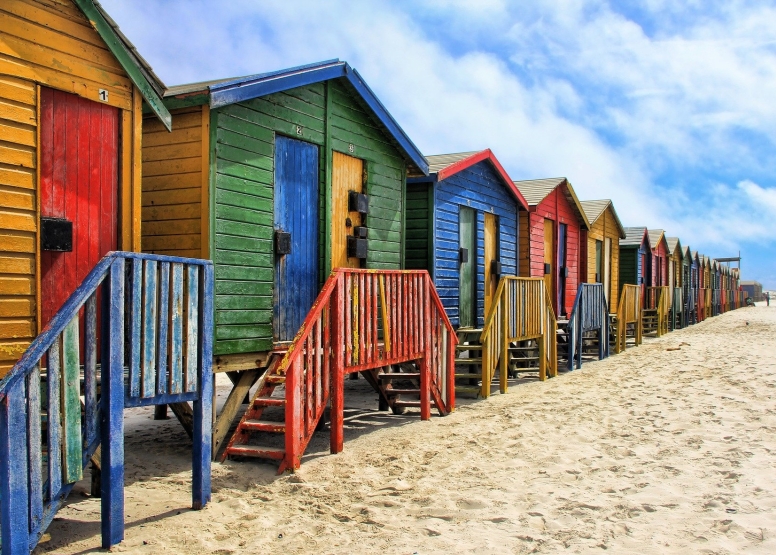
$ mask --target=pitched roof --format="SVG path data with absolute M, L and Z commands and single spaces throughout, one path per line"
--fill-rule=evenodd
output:
M 603 214 L 607 207 L 611 207 L 611 210 L 618 227 L 620 237 L 625 239 L 625 230 L 614 208 L 613 202 L 609 199 L 603 199 L 599 200 L 590 200 L 580 201 L 580 204 L 591 226 L 596 222 L 599 217 Z
M 649 230 L 648 229 L 650 244 L 653 249 L 657 247 L 658 243 L 662 240 L 665 240 L 665 234 L 664 230 L 660 229 L 653 229 Z
M 621 239 L 619 243 L 620 246 L 639 246 L 643 243 L 645 236 L 649 240 L 646 227 L 626 227 L 624 230 L 626 235 L 625 238 Z
M 582 221 L 586 229 L 590 229 L 590 223 L 569 181 L 564 177 L 558 177 L 554 178 L 549 178 L 530 180 L 514 181 L 514 184 L 526 200 L 530 207 L 536 206 L 542 202 L 554 189 L 564 184 L 566 185 L 564 192 L 571 205 L 575 207 L 580 220 Z
M 165 98 L 196 93 L 208 93 L 211 109 L 303 86 L 339 78 L 344 78 L 358 95 L 359 100 L 372 114 L 378 123 L 394 141 L 396 145 L 424 176 L 428 174 L 428 163 L 423 155 L 398 124 L 356 70 L 344 61 L 335 59 L 266 73 L 227 79 L 207 81 L 167 88 Z
M 430 175 L 436 174 L 437 181 L 441 181 L 482 161 L 488 160 L 506 187 L 524 209 L 528 211 L 528 204 L 524 198 L 493 153 L 489 148 L 481 151 L 427 156 Z
M 675 237 L 665 237 L 668 245 L 669 252 L 672 254 L 678 247 L 683 256 L 684 253 L 679 238 Z
M 111 52 L 126 72 L 133 83 L 138 89 L 146 102 L 167 128 L 171 130 L 171 116 L 162 100 L 163 93 L 165 86 L 129 40 L 121 31 L 116 23 L 96 0 L 73 0 L 106 44 Z

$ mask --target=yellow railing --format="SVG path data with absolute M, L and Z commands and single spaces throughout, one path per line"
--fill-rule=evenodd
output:
M 542 278 L 522 278 L 511 276 L 501 277 L 480 337 L 483 355 L 481 397 L 489 397 L 492 381 L 498 365 L 499 373 L 500 391 L 506 394 L 510 343 L 535 339 L 539 346 L 539 378 L 544 381 L 548 375 L 553 376 L 557 375 L 556 334 L 557 325 L 551 302 Z
M 656 330 L 656 336 L 659 337 L 668 332 L 668 325 L 670 305 L 670 291 L 668 286 L 656 286 L 646 288 L 645 309 L 652 310 L 656 310 L 657 321 Z
M 626 330 L 628 324 L 634 324 L 636 329 L 635 334 L 636 345 L 640 345 L 642 341 L 641 298 L 641 287 L 637 285 L 624 285 L 617 313 L 617 333 L 615 341 L 615 352 L 619 353 L 625 349 L 626 339 Z

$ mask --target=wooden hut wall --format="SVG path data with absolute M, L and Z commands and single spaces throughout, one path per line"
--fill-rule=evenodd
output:
M 649 277 L 649 273 L 646 268 L 643 268 L 643 262 L 649 263 L 649 246 L 646 240 L 638 246 L 624 246 L 620 245 L 620 290 L 626 284 L 643 285 L 639 278 L 646 275 L 645 282 Z
M 596 283 L 596 241 L 604 242 L 606 238 L 611 239 L 611 270 L 610 281 L 611 287 L 609 301 L 609 307 L 617 307 L 619 302 L 619 293 L 620 249 L 619 245 L 620 235 L 620 229 L 610 204 L 592 225 L 591 229 L 587 234 L 587 269 L 586 282 L 591 283 Z
M 430 269 L 439 295 L 453 326 L 459 326 L 459 212 L 461 207 L 468 207 L 476 211 L 476 317 L 478 326 L 484 325 L 485 309 L 485 213 L 497 215 L 498 232 L 497 239 L 498 260 L 502 263 L 502 275 L 517 275 L 517 247 L 518 205 L 512 195 L 505 187 L 501 178 L 488 161 L 482 161 L 436 183 L 431 191 L 415 184 L 408 186 L 407 245 L 408 252 L 407 267 Z M 421 220 L 423 214 L 433 219 L 433 246 L 428 244 L 428 220 Z M 432 248 L 431 266 L 424 266 L 423 252 L 430 253 Z M 433 211 L 422 209 L 424 199 L 427 204 L 432 201 Z M 427 237 L 425 250 L 417 248 L 423 237 Z
M 215 263 L 215 355 L 263 352 L 271 349 L 273 344 L 274 248 L 274 153 L 276 136 L 285 136 L 318 146 L 319 198 L 319 282 L 323 283 L 331 267 L 330 215 L 327 191 L 331 190 L 333 150 L 364 161 L 364 191 L 369 197 L 367 268 L 398 269 L 403 266 L 404 198 L 406 163 L 403 155 L 357 100 L 346 84 L 336 79 L 275 93 L 210 110 L 208 135 L 204 116 L 198 143 L 196 128 L 197 111 L 177 114 L 177 118 L 190 118 L 191 128 L 182 128 L 178 143 L 167 146 L 167 172 L 178 165 L 183 174 L 171 175 L 185 192 L 168 208 L 146 206 L 144 215 L 149 241 L 144 250 L 158 252 L 151 245 L 165 251 L 175 244 L 182 250 L 207 250 Z M 196 184 L 201 166 L 196 152 L 207 152 L 209 195 L 205 198 Z M 152 235 L 165 227 L 166 218 L 176 218 L 184 237 Z M 158 187 L 170 191 L 178 186 L 170 179 L 160 180 Z M 165 193 L 159 195 L 172 201 L 178 193 Z
M 68 0 L 41 2 L 20 0 L 3 3 L 0 24 L 3 48 L 0 54 L 0 127 L 3 133 L 0 148 L 0 330 L 0 377 L 6 373 L 41 329 L 41 291 L 39 237 L 40 205 L 40 163 L 47 164 L 47 145 L 52 143 L 51 136 L 41 136 L 48 126 L 40 127 L 48 114 L 41 114 L 41 99 L 53 88 L 93 102 L 98 106 L 115 108 L 119 131 L 116 159 L 119 228 L 117 221 L 115 241 L 121 249 L 140 250 L 140 134 L 142 97 L 100 36 L 77 6 Z M 74 289 L 90 269 L 80 264 L 72 268 L 72 278 L 64 286 Z M 76 157 L 85 151 L 68 141 L 68 149 L 56 156 Z M 83 205 L 70 204 L 61 216 L 75 221 L 75 210 L 83 210 Z M 80 157 L 81 165 L 69 164 L 70 171 L 91 171 L 88 161 Z M 57 121 L 52 125 L 73 130 L 76 120 Z M 79 233 L 74 229 L 74 251 L 78 248 Z M 81 138 L 86 149 L 91 147 L 88 135 Z M 65 254 L 77 257 L 77 252 Z
M 661 238 L 656 246 L 652 250 L 651 261 L 652 265 L 651 278 L 651 286 L 661 286 L 668 285 L 668 255 L 666 243 L 664 238 Z
M 169 133 L 156 116 L 146 116 L 143 123 L 142 230 L 142 246 L 144 251 L 158 254 L 200 258 L 208 258 L 209 247 L 208 222 L 209 191 L 208 186 L 209 170 L 209 106 L 194 106 L 188 108 L 172 111 L 173 129 Z
M 432 182 L 407 183 L 407 192 L 405 263 L 406 269 L 426 269 L 434 280 L 433 233 L 434 191 Z
M 519 252 L 520 260 L 520 275 L 526 275 L 530 277 L 544 277 L 544 219 L 554 220 L 554 236 L 555 250 L 554 255 L 557 267 L 558 250 L 559 223 L 567 224 L 566 257 L 566 266 L 569 272 L 565 285 L 565 307 L 554 306 L 557 300 L 553 299 L 554 307 L 559 314 L 571 314 L 579 282 L 580 271 L 579 266 L 582 236 L 580 230 L 582 226 L 576 211 L 560 188 L 566 186 L 561 184 L 550 193 L 536 206 L 532 208 L 525 219 L 525 225 L 521 224 L 520 233 L 528 237 L 528 245 L 524 248 L 522 244 Z M 556 266 L 554 284 L 558 283 L 558 270 Z

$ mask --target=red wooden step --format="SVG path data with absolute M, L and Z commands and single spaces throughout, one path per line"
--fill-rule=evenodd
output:
M 286 379 L 286 375 L 271 375 L 266 377 L 266 383 L 275 384 L 280 384 L 285 383 Z
M 285 433 L 285 423 L 281 422 L 257 420 L 247 420 L 242 423 L 240 427 L 245 430 L 278 433 Z
M 285 406 L 286 402 L 286 398 L 264 397 L 259 397 L 254 400 L 254 408 L 273 407 L 278 407 Z
M 233 446 L 226 449 L 226 454 L 232 456 L 239 456 L 270 459 L 275 460 L 282 460 L 285 456 L 285 451 L 281 449 L 257 446 Z
M 420 379 L 420 373 L 383 373 L 378 375 L 378 379 L 384 379 L 388 380 L 393 379 Z

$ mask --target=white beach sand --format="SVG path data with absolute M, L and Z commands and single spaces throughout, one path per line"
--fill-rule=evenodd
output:
M 318 433 L 298 474 L 276 477 L 274 465 L 235 461 L 213 467 L 213 500 L 203 511 L 190 511 L 190 443 L 175 419 L 154 423 L 151 410 L 127 411 L 126 540 L 112 551 L 139 553 L 485 553 L 689 553 L 776 553 L 776 306 L 741 309 L 658 339 L 646 339 L 643 346 L 543 383 L 523 380 L 506 394 L 475 402 L 461 400 L 454 415 L 421 423 L 416 413 L 399 417 L 373 411 L 348 410 L 344 453 L 328 456 L 328 433 Z M 50 528 L 37 552 L 82 553 L 100 548 L 99 500 L 88 498 L 88 483 L 82 482 Z M 363 380 L 347 382 L 346 407 L 376 407 L 376 397 Z

